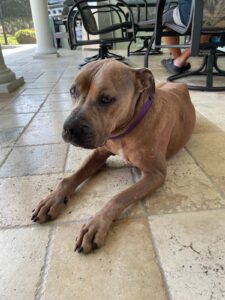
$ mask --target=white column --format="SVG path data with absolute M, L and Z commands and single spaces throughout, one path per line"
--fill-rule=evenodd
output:
M 37 44 L 36 52 L 34 56 L 36 58 L 42 58 L 49 57 L 49 55 L 51 55 L 58 56 L 57 51 L 53 46 L 53 42 L 51 34 L 49 25 L 48 8 L 47 0 L 30 0 L 33 21 L 35 29 Z
M 2 51 L 1 44 L 0 46 L 0 93 L 8 93 L 13 91 L 24 83 L 24 79 L 25 78 L 21 77 L 17 79 L 15 73 L 10 70 L 10 69 L 6 67 L 3 56 Z

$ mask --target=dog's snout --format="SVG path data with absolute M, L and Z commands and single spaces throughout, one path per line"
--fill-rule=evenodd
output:
M 62 135 L 64 140 L 71 143 L 75 145 L 79 145 L 84 147 L 88 147 L 89 145 L 93 143 L 93 141 L 94 135 L 90 125 L 83 119 L 77 117 L 73 115 L 70 115 L 66 120 L 64 123 L 63 127 L 63 131 Z
M 64 131 L 69 135 L 72 137 L 73 136 L 81 136 L 89 134 L 91 132 L 90 127 L 86 124 L 80 124 L 77 122 L 65 122 L 64 127 Z

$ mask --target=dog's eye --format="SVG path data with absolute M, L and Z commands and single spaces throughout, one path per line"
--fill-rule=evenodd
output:
M 114 97 L 106 96 L 102 96 L 100 99 L 100 104 L 105 105 L 110 104 L 116 100 L 116 98 Z
M 74 86 L 70 88 L 70 94 L 71 96 L 75 96 L 76 94 L 76 87 Z

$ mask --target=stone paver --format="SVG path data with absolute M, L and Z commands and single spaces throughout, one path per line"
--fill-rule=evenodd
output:
M 225 132 L 215 133 L 193 135 L 192 139 L 190 141 L 187 145 L 187 148 L 200 166 L 217 185 L 221 191 L 225 192 L 224 182 L 225 174 Z
M 1 99 L 0 97 L 0 110 L 6 106 L 10 100 L 6 99 Z
M 155 256 L 148 235 L 148 228 L 144 220 L 130 220 L 128 221 L 116 222 L 111 229 L 107 238 L 107 242 L 100 250 L 93 254 L 87 256 L 78 254 L 73 252 L 74 244 L 74 238 L 80 228 L 80 225 L 70 225 L 59 227 L 54 234 L 49 265 L 44 294 L 44 299 L 48 300 L 53 299 L 83 299 L 88 300 L 94 299 L 103 300 L 107 299 L 130 300 L 143 299 L 166 300 L 165 292 L 158 266 L 155 261 Z
M 6 300 L 14 300 L 35 299 L 36 290 L 40 279 L 41 269 L 44 264 L 44 261 L 48 239 L 49 229 L 44 227 L 42 228 L 24 228 L 5 230 L 0 230 L 0 262 L 1 266 L 0 271 L 0 291 L 1 295 L 0 298 Z
M 3 165 L 0 170 L 0 177 L 5 177 L 24 176 L 38 174 L 54 173 L 63 171 L 66 154 L 67 150 L 67 146 L 63 144 L 64 145 L 46 145 L 40 146 L 20 147 L 14 148 L 6 161 Z
M 0 130 L 0 144 L 2 147 L 6 147 L 11 146 L 14 144 L 21 134 L 23 130 L 23 128 L 6 128 L 8 129 Z
M 40 111 L 41 112 L 50 112 L 65 111 L 69 111 L 69 113 L 72 109 L 73 105 L 72 106 L 72 101 L 71 101 L 68 96 L 68 100 L 66 101 L 47 101 L 43 106 Z
M 0 123 L 0 130 L 5 129 L 19 127 L 25 127 L 30 121 L 33 116 L 34 115 L 30 113 L 28 114 L 10 114 L 0 115 L 1 120 Z
M 213 123 L 211 122 L 205 117 L 201 114 L 197 112 L 196 116 L 197 118 L 196 125 L 193 133 L 196 134 L 201 134 L 205 133 L 205 134 L 209 133 L 213 133 L 217 132 L 220 133 L 223 131 L 220 128 Z
M 225 281 L 225 235 L 224 231 L 225 223 L 225 210 L 210 210 L 206 212 L 185 213 L 170 215 L 150 216 L 149 221 L 150 225 L 162 268 L 164 272 L 170 295 L 172 300 L 204 300 L 208 299 L 212 300 L 225 299 L 224 279 Z
M 64 176 L 63 174 L 53 174 L 49 175 L 41 175 L 20 177 L 6 178 L 0 178 L 0 227 L 5 227 L 26 225 L 30 225 L 32 224 L 31 220 L 32 210 L 36 207 L 39 202 L 47 196 Z M 68 208 L 64 215 L 68 213 Z
M 2 163 L 3 162 L 10 151 L 10 148 L 1 148 L 0 146 L 0 166 Z
M 70 215 L 65 219 L 72 219 L 77 220 L 81 219 L 86 219 L 92 216 L 96 213 L 114 196 L 118 193 L 131 186 L 133 182 L 131 173 L 129 169 L 110 169 L 106 168 L 99 172 L 92 178 L 90 179 L 79 188 L 72 198 L 69 211 Z M 122 214 L 122 217 L 126 216 L 133 217 L 138 217 L 143 216 L 143 211 L 139 203 L 133 207 L 127 209 L 127 211 Z
M 187 148 L 195 158 L 198 162 L 201 167 L 210 175 L 224 175 L 225 163 L 225 133 L 224 132 L 220 133 L 210 133 L 206 135 L 205 134 L 199 135 L 193 135 L 190 141 L 187 145 Z M 216 164 L 216 169 L 215 167 Z
M 43 87 L 39 88 L 25 88 L 25 89 L 21 95 L 23 96 L 24 95 L 48 95 L 48 94 L 52 89 L 52 87 Z
M 3 110 L 1 110 L 1 114 L 14 113 L 20 114 L 23 113 L 32 113 L 37 112 L 41 105 L 44 101 L 46 99 L 46 95 L 39 95 L 35 94 L 31 96 L 25 95 L 27 96 L 20 96 L 16 98 L 16 99 L 12 101 L 6 106 L 5 106 Z
M 62 134 L 62 129 L 65 118 L 69 115 L 69 111 L 61 112 L 51 112 L 39 113 L 34 119 L 27 129 L 25 131 L 22 137 L 18 140 L 17 144 L 18 146 L 31 145 L 49 144 L 54 143 L 63 143 Z
M 71 101 L 71 98 L 69 93 L 59 93 L 61 94 L 55 93 L 51 93 L 48 97 L 46 102 L 51 101 L 49 102 L 58 101 Z
M 217 208 L 221 208 L 225 207 L 225 199 L 222 198 L 212 183 L 196 164 L 180 164 L 178 165 L 173 165 L 168 167 L 166 181 L 164 185 L 151 196 L 147 197 L 144 202 L 144 206 L 146 207 L 148 214 L 155 214 L 170 213 L 186 211 L 204 210 L 208 209 Z

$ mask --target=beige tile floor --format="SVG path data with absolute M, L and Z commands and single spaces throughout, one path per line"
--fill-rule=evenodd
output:
M 138 173 L 126 165 L 118 158 L 110 159 L 105 168 L 80 188 L 75 197 L 57 220 L 41 226 L 30 221 L 31 211 L 39 201 L 52 190 L 59 180 L 76 169 L 89 151 L 66 145 L 61 138 L 62 123 L 71 108 L 68 90 L 73 77 L 77 74 L 83 53 L 78 51 L 71 52 L 66 50 L 60 51 L 60 59 L 32 60 L 33 48 L 25 51 L 6 56 L 6 62 L 17 74 L 25 76 L 26 84 L 10 96 L 0 95 L 0 273 L 0 299 L 9 300 L 51 299 L 103 300 L 107 299 L 118 300 L 216 300 L 225 299 L 225 97 L 225 93 L 190 92 L 197 111 L 197 124 L 193 135 L 187 146 L 168 162 L 168 175 L 164 186 L 153 195 L 127 210 L 112 227 L 104 247 L 92 254 L 85 256 L 73 252 L 75 237 L 82 223 L 100 209 L 112 196 L 138 180 Z M 157 82 L 166 80 L 167 74 L 160 64 L 161 56 L 150 57 L 150 65 Z M 143 67 L 143 57 L 132 57 L 130 61 L 138 67 Z M 200 59 L 194 59 L 192 65 L 197 66 Z M 225 68 L 225 60 L 220 62 Z

